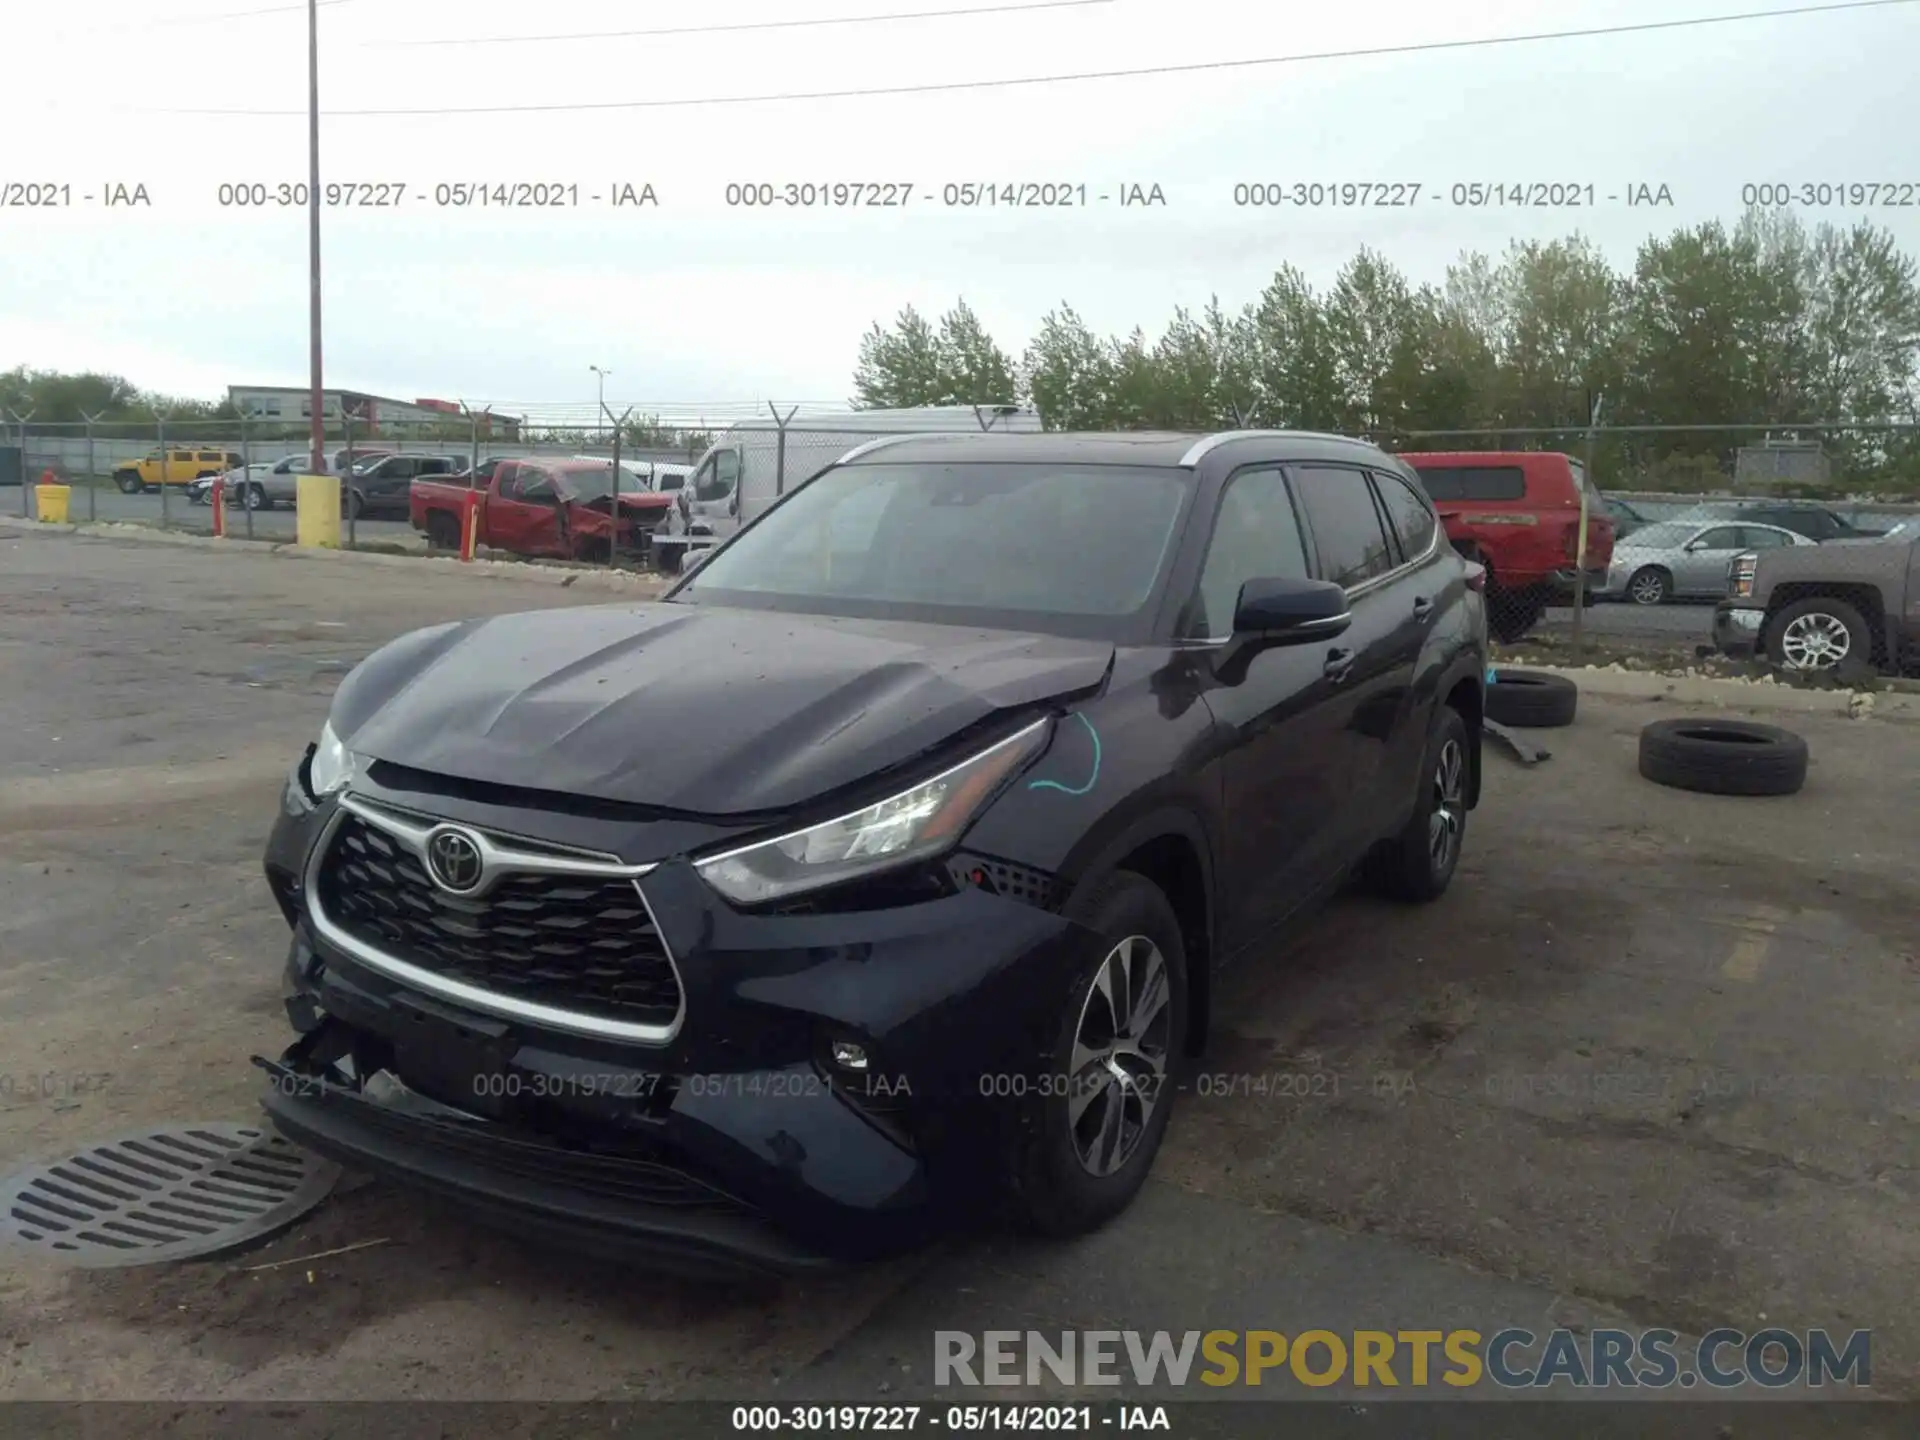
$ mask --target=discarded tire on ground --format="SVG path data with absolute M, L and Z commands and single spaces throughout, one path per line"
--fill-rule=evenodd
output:
M 1803 787 L 1808 764 L 1808 747 L 1803 737 L 1781 728 L 1752 722 L 1713 718 L 1681 718 L 1652 722 L 1642 729 L 1639 748 L 1639 773 L 1657 784 L 1709 794 L 1756 796 L 1793 794 Z
M 1573 682 L 1563 677 L 1535 671 L 1511 669 L 1495 669 L 1485 693 L 1486 718 L 1511 727 L 1548 728 L 1571 725 L 1577 712 L 1578 688 Z

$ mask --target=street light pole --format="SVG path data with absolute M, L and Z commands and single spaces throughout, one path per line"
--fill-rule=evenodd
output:
M 311 451 L 310 462 L 314 474 L 328 473 L 325 461 L 325 431 L 322 337 L 321 226 L 319 84 L 317 21 L 317 0 L 308 0 L 309 80 L 309 207 Z
M 596 365 L 590 365 L 589 369 L 598 376 L 598 388 L 596 413 L 600 420 L 600 426 L 603 432 L 603 444 L 605 439 L 605 428 L 606 408 L 604 398 L 605 379 L 612 373 Z

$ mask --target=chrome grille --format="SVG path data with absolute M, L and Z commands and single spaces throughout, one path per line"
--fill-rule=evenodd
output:
M 657 1040 L 666 1038 L 680 1015 L 682 995 L 678 974 L 632 873 L 575 862 L 558 870 L 535 854 L 519 869 L 506 857 L 481 893 L 458 896 L 435 884 L 422 858 L 417 827 L 388 823 L 350 807 L 339 815 L 315 872 L 313 898 L 321 930 L 352 942 L 352 949 L 376 968 L 421 973 L 461 1001 L 540 1023 L 558 1011 L 578 1022 L 564 1028 Z

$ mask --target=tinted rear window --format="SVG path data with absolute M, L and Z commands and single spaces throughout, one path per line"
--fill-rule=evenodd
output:
M 1435 501 L 1506 501 L 1525 499 L 1526 491 L 1524 472 L 1519 466 L 1423 466 L 1411 461 L 1428 495 Z

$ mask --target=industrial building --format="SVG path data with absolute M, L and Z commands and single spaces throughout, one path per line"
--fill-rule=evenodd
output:
M 352 417 L 358 432 L 366 436 L 385 435 L 400 439 L 423 425 L 462 423 L 466 418 L 456 402 L 427 398 L 405 401 L 353 391 L 329 389 L 323 392 L 323 418 L 330 424 L 340 424 L 344 413 Z M 291 422 L 307 421 L 312 419 L 311 391 L 305 387 L 238 385 L 228 387 L 228 401 L 248 420 Z M 494 415 L 480 417 L 480 437 L 512 441 L 518 440 L 521 422 L 517 417 Z

